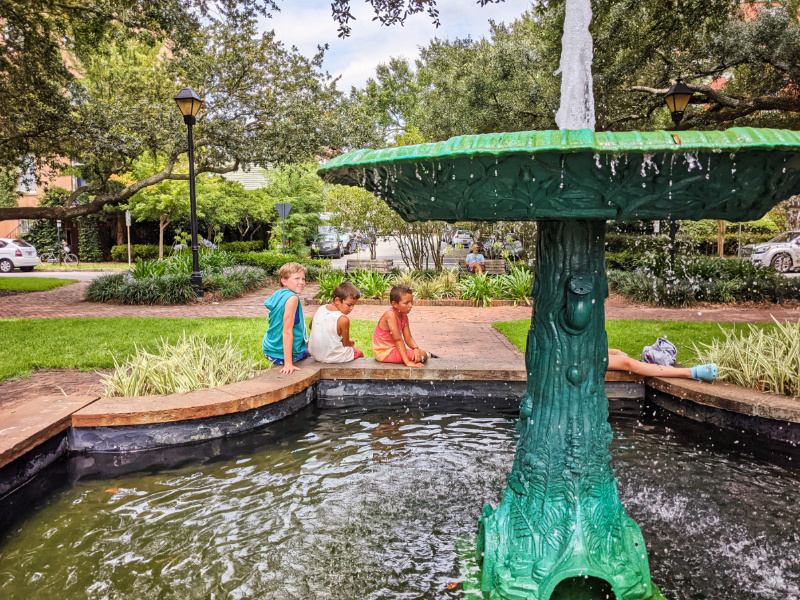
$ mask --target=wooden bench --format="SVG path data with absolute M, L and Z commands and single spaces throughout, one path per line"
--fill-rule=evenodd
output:
M 486 259 L 484 265 L 484 273 L 488 275 L 501 275 L 506 274 L 507 270 L 506 261 L 505 259 Z M 468 272 L 465 259 L 461 257 L 451 257 L 450 255 L 446 255 L 443 260 L 443 268 L 453 269 L 458 268 L 463 272 Z
M 350 260 L 348 259 L 346 263 L 346 272 L 352 272 L 358 270 L 365 270 L 385 274 L 391 273 L 393 269 L 393 259 L 359 260 Z

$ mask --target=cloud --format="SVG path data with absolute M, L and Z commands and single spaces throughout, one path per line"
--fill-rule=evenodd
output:
M 436 29 L 425 13 L 411 16 L 403 27 L 396 25 L 389 27 L 381 26 L 378 21 L 372 21 L 374 14 L 369 3 L 352 0 L 352 12 L 355 16 L 350 37 L 344 40 L 337 38 L 337 26 L 332 18 L 329 0 L 289 0 L 273 18 L 261 20 L 264 30 L 274 29 L 278 38 L 288 46 L 294 45 L 304 54 L 309 56 L 315 53 L 318 45 L 329 44 L 324 66 L 334 77 L 342 75 L 337 87 L 346 91 L 352 86 L 361 87 L 373 73 L 378 64 L 387 62 L 391 57 L 402 56 L 412 61 L 419 56 L 419 47 L 426 46 L 432 38 L 481 38 L 489 33 L 489 19 L 499 22 L 511 22 L 530 6 L 529 0 L 512 0 L 483 7 L 471 0 L 441 0 L 437 2 L 442 27 Z

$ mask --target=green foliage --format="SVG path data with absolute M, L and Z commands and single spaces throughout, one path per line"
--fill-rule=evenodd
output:
M 321 259 L 301 258 L 290 253 L 284 254 L 277 251 L 266 251 L 262 252 L 234 252 L 233 255 L 235 264 L 259 267 L 263 269 L 270 275 L 276 275 L 281 266 L 289 262 L 298 262 L 307 268 L 307 278 L 310 279 L 309 274 L 316 275 L 319 273 L 316 269 L 321 269 L 330 264 L 330 259 Z M 314 267 L 314 271 L 309 271 Z
M 258 373 L 260 364 L 235 344 L 232 335 L 222 343 L 209 342 L 205 337 L 189 336 L 184 332 L 175 344 L 170 344 L 168 339 L 162 339 L 153 352 L 141 347 L 136 347 L 136 353 L 120 364 L 115 356 L 114 373 L 101 377 L 106 397 L 159 395 L 181 393 L 221 386 L 246 380 Z
M 28 234 L 22 236 L 24 240 L 33 245 L 37 250 L 37 252 L 40 256 L 58 246 L 58 234 L 57 227 L 54 221 L 40 220 L 34 223 L 31 227 Z
M 268 220 L 272 229 L 270 240 L 270 249 L 278 249 L 282 241 L 282 221 L 274 205 L 281 203 L 292 203 L 292 208 L 286 220 L 286 243 L 288 248 L 299 254 L 298 250 L 314 237 L 317 232 L 317 228 L 322 222 L 318 214 L 323 209 L 323 196 L 324 182 L 315 174 L 320 165 L 314 161 L 301 164 L 285 166 L 268 171 L 269 184 L 261 190 L 270 205 Z
M 750 325 L 747 331 L 740 332 L 723 330 L 725 338 L 695 345 L 695 350 L 701 362 L 718 364 L 720 379 L 742 386 L 756 389 L 761 391 L 792 396 L 800 395 L 800 322 L 779 322 L 775 319 L 775 327 L 767 330 Z
M 85 262 L 101 262 L 104 258 L 99 236 L 98 226 L 98 222 L 96 218 L 88 217 L 80 221 L 79 238 L 78 248 L 80 261 Z
M 333 294 L 337 286 L 347 280 L 346 274 L 343 271 L 335 269 L 322 269 L 322 270 L 318 278 L 319 291 L 317 297 L 323 302 L 331 302 L 333 298 Z
M 136 305 L 171 304 L 185 304 L 196 300 L 196 294 L 188 274 L 164 274 L 160 276 L 135 279 L 128 273 L 120 273 L 100 276 L 92 281 L 86 292 L 85 299 L 91 302 L 106 302 L 113 301 L 125 304 Z
M 131 246 L 131 261 L 156 259 L 158 256 L 158 245 L 143 245 L 135 244 Z M 128 245 L 116 245 L 111 248 L 111 259 L 116 262 L 127 262 L 128 258 Z
M 502 292 L 502 298 L 515 301 L 515 306 L 521 302 L 531 306 L 531 294 L 533 282 L 533 274 L 529 269 L 518 267 L 512 267 L 509 273 L 498 277 L 499 288 Z
M 223 242 L 218 245 L 219 250 L 230 252 L 257 252 L 263 250 L 263 242 L 259 240 L 253 241 L 245 241 Z
M 264 270 L 256 267 L 238 266 L 225 267 L 219 272 L 204 276 L 203 281 L 204 290 L 217 293 L 223 299 L 235 298 L 241 296 L 250 291 L 263 287 L 265 282 L 266 274 Z
M 800 282 L 781 276 L 773 270 L 754 265 L 749 261 L 730 258 L 725 259 L 697 256 L 678 255 L 673 263 L 668 255 L 655 253 L 644 257 L 641 273 L 610 271 L 608 275 L 610 289 L 633 301 L 670 306 L 690 306 L 698 302 L 711 302 L 715 303 L 736 301 L 775 302 L 800 299 Z
M 72 279 L 49 278 L 37 277 L 2 277 L 0 280 L 0 290 L 7 290 L 25 292 L 44 291 L 79 282 L 78 280 Z
M 476 275 L 463 278 L 459 283 L 462 298 L 474 301 L 479 306 L 489 306 L 493 298 L 502 297 L 502 291 L 499 287 L 497 277 L 481 274 L 476 274 Z
M 637 253 L 628 250 L 620 252 L 605 252 L 606 269 L 618 271 L 633 271 L 643 265 L 644 253 Z
M 412 288 L 414 293 L 415 298 L 426 300 L 431 299 L 442 299 L 442 287 L 437 279 L 434 279 L 426 277 L 419 277 Z
M 379 299 L 384 297 L 390 285 L 391 276 L 360 269 L 348 274 L 349 280 L 360 290 L 362 297 Z

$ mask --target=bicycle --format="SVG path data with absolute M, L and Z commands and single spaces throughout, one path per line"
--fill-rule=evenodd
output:
M 67 266 L 77 267 L 79 263 L 78 257 L 73 253 L 68 252 L 64 247 L 55 247 L 46 255 L 42 259 L 42 261 L 51 264 L 62 263 Z

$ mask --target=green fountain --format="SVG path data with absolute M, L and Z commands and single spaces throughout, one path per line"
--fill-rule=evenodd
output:
M 533 220 L 538 223 L 537 264 L 533 290 L 534 306 L 526 348 L 527 390 L 520 404 L 518 451 L 499 507 L 485 507 L 479 523 L 477 559 L 482 568 L 481 590 L 489 599 L 548 600 L 559 583 L 570 578 L 597 578 L 609 583 L 617 600 L 640 600 L 661 598 L 651 580 L 643 535 L 620 502 L 610 463 L 609 446 L 612 438 L 604 383 L 607 361 L 604 303 L 608 293 L 604 262 L 605 220 L 710 219 L 741 221 L 759 219 L 773 206 L 800 191 L 800 135 L 792 131 L 744 128 L 716 131 L 595 133 L 591 87 L 591 39 L 588 35 L 589 0 L 568 1 L 562 59 L 562 103 L 557 120 L 561 130 L 462 136 L 444 142 L 377 150 L 358 150 L 331 160 L 318 171 L 327 182 L 363 187 L 382 198 L 406 220 L 483 221 Z

